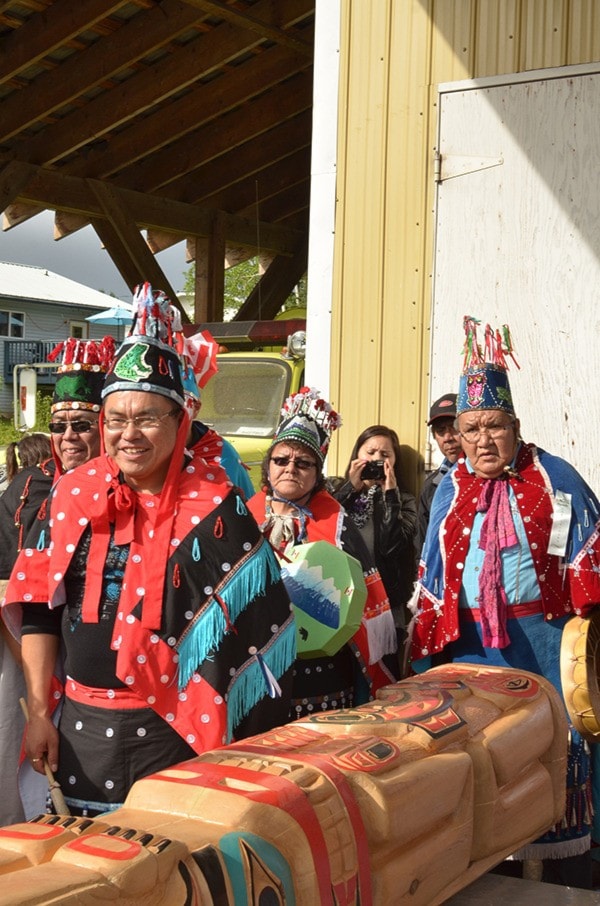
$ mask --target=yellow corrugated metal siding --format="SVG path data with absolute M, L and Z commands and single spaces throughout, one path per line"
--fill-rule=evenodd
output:
M 408 486 L 418 488 L 427 434 L 425 423 L 428 394 L 429 335 L 434 216 L 433 164 L 437 124 L 437 84 L 443 82 L 600 60 L 600 4 L 594 0 L 342 0 L 337 201 L 332 324 L 331 397 L 345 421 L 332 445 L 328 463 L 329 474 L 342 474 L 356 435 L 369 424 L 382 423 L 395 427 L 406 450 L 404 464 Z M 461 350 L 447 351 L 456 357 L 458 370 Z

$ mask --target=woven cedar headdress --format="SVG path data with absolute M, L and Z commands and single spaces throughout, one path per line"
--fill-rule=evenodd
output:
M 287 441 L 301 444 L 313 451 L 322 464 L 326 456 L 332 432 L 342 425 L 341 418 L 328 402 L 321 398 L 319 391 L 313 388 L 304 387 L 287 399 L 281 411 L 282 420 L 274 437 L 272 445 Z
M 485 326 L 484 347 L 480 346 L 477 339 L 477 328 L 480 322 L 469 316 L 465 316 L 463 320 L 465 335 L 463 370 L 459 380 L 459 387 L 457 403 L 457 415 L 471 411 L 495 409 L 504 411 L 515 417 L 515 412 L 508 377 L 508 357 L 520 368 L 515 358 L 510 330 L 507 325 L 494 331 L 489 324 Z
M 57 362 L 57 377 L 51 407 L 53 413 L 63 410 L 79 410 L 99 413 L 102 404 L 101 394 L 106 374 L 115 356 L 115 345 L 113 337 L 106 336 L 101 340 L 82 340 L 70 338 L 58 344 L 47 357 L 50 362 Z

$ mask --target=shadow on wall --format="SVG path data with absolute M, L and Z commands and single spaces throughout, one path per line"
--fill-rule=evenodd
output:
M 409 445 L 400 444 L 400 457 L 402 474 L 406 485 L 405 489 L 413 494 L 418 495 L 425 477 L 425 464 L 423 455 Z

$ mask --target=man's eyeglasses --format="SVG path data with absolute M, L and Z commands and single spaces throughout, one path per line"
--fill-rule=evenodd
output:
M 81 420 L 66 421 L 50 422 L 48 426 L 50 433 L 58 435 L 63 434 L 70 428 L 75 434 L 81 434 L 89 432 L 95 428 L 97 428 L 98 423 L 96 421 L 92 422 L 88 420 L 81 419 Z
M 279 467 L 285 467 L 292 463 L 301 471 L 307 471 L 315 466 L 316 469 L 316 462 L 302 458 L 295 458 L 284 456 L 275 456 L 270 458 L 270 461 Z
M 461 437 L 469 443 L 477 443 L 480 439 L 483 433 L 487 434 L 492 440 L 497 440 L 501 438 L 506 430 L 514 426 L 514 422 L 510 421 L 508 424 L 500 425 L 482 426 L 470 428 L 459 432 Z
M 174 409 L 161 415 L 153 415 L 149 414 L 145 415 L 135 416 L 131 418 L 126 418 L 118 416 L 109 416 L 104 418 L 104 425 L 107 430 L 113 432 L 120 432 L 125 430 L 130 423 L 137 429 L 141 431 L 159 428 L 163 420 L 168 417 L 177 415 L 182 411 L 179 409 Z

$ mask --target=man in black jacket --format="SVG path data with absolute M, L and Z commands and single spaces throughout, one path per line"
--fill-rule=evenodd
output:
M 457 394 L 453 393 L 448 393 L 436 400 L 430 408 L 428 424 L 430 426 L 438 447 L 444 458 L 440 466 L 433 472 L 428 475 L 424 482 L 418 504 L 417 525 L 415 540 L 417 559 L 419 558 L 427 530 L 432 502 L 436 490 L 443 477 L 457 460 L 461 452 L 460 435 L 455 427 Z

